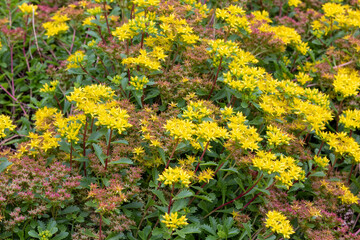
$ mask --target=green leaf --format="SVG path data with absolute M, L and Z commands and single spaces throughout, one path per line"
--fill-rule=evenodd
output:
M 127 158 L 122 158 L 119 160 L 110 162 L 109 164 L 133 164 L 133 161 L 131 159 Z
M 61 233 L 56 235 L 56 236 L 51 239 L 53 240 L 61 240 L 67 237 L 69 234 L 68 232 L 61 232 Z
M 96 156 L 98 157 L 103 166 L 105 166 L 105 161 L 104 161 L 106 157 L 103 153 L 101 147 L 98 145 L 94 143 L 92 145 L 94 148 Z
M 193 196 L 193 193 L 190 191 L 186 189 L 183 190 L 172 199 L 175 200 L 176 200 L 185 198 Z
M 159 95 L 160 94 L 160 90 L 156 89 L 152 89 L 147 95 L 145 99 L 143 100 L 145 101 L 149 99 L 153 98 Z
M 128 141 L 124 140 L 118 140 L 110 143 L 119 143 L 127 145 L 129 145 Z
M 7 159 L 1 163 L 0 166 L 0 173 L 4 171 L 5 169 L 11 165 L 12 165 L 12 162 L 9 162 Z
M 177 230 L 175 233 L 181 237 L 184 238 L 186 238 L 184 237 L 188 234 L 200 233 L 201 231 L 198 227 L 192 226 L 187 226 L 180 230 Z
M 30 230 L 28 233 L 29 236 L 36 238 L 40 238 L 37 232 L 33 230 Z
M 87 236 L 92 237 L 96 239 L 98 239 L 98 235 L 97 235 L 93 233 L 88 229 L 86 229 L 83 233 Z
M 158 148 L 158 151 L 162 160 L 163 160 L 163 162 L 166 166 L 167 163 L 165 153 L 163 149 L 162 148 Z
M 153 192 L 164 205 L 168 205 L 168 202 L 166 200 L 164 195 L 162 191 L 158 190 L 154 190 L 156 189 L 152 190 L 152 194 Z
M 326 175 L 324 172 L 320 171 L 321 172 L 317 172 L 310 174 L 309 178 L 310 177 L 325 177 Z
M 79 212 L 80 210 L 80 208 L 76 206 L 70 206 L 60 212 L 59 215 L 70 214 L 68 213 Z
M 104 135 L 105 134 L 101 131 L 96 131 L 92 133 L 91 134 L 87 140 L 87 142 L 97 142 L 98 139 Z

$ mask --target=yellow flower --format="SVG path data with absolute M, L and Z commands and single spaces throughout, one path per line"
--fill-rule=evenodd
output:
M 46 107 L 37 110 L 34 117 L 35 121 L 35 126 L 38 131 L 48 130 L 53 123 L 57 117 L 58 109 L 54 108 L 49 108 L 45 106 Z
M 98 121 L 94 124 L 99 125 L 107 126 L 107 128 L 113 129 L 117 129 L 120 135 L 127 128 L 132 126 L 128 121 L 129 115 L 128 115 L 126 110 L 122 109 L 119 107 L 112 107 L 109 109 L 104 108 L 102 105 L 98 105 L 97 113 Z
M 63 116 L 59 115 L 56 120 L 54 124 L 58 129 L 58 130 L 61 135 L 61 136 L 66 137 L 67 141 L 69 142 L 73 142 L 76 144 L 79 140 L 79 132 L 85 121 L 86 117 L 84 114 L 80 114 L 71 116 L 65 118 Z
M 231 129 L 229 138 L 233 141 L 238 144 L 244 149 L 256 150 L 259 148 L 258 144 L 262 139 L 257 132 L 257 129 L 252 126 L 249 126 L 245 125 L 246 119 L 244 115 L 242 113 L 238 112 L 236 115 L 229 118 L 230 124 L 229 122 L 228 127 Z
M 288 2 L 289 6 L 292 6 L 297 7 L 301 2 L 301 0 L 289 0 Z
M 5 129 L 7 129 L 11 131 L 13 131 L 14 130 L 16 126 L 12 124 L 12 122 L 9 116 L 8 116 L 1 114 L 0 115 L 0 138 L 5 137 L 6 135 L 5 133 Z
M 208 183 L 212 178 L 213 180 L 213 176 L 215 172 L 212 170 L 208 168 L 205 170 L 200 172 L 198 176 L 198 178 L 197 176 L 199 182 L 206 182 Z
M 280 129 L 274 126 L 271 125 L 267 127 L 268 129 L 267 133 L 268 141 L 268 142 L 270 145 L 271 146 L 288 145 L 292 138 L 285 132 L 284 132 Z
M 325 157 L 314 156 L 314 162 L 319 166 L 322 168 L 323 168 L 327 167 L 329 163 L 329 159 L 325 156 Z
M 340 189 L 343 190 L 344 193 L 341 195 L 339 197 L 343 204 L 358 204 L 360 199 L 358 197 L 351 193 L 350 189 L 343 184 L 338 184 L 340 185 Z
M 86 11 L 92 15 L 96 15 L 101 14 L 102 10 L 101 7 L 93 7 L 95 8 L 91 8 Z
M 179 139 L 187 141 L 190 141 L 195 133 L 195 129 L 196 125 L 188 120 L 179 119 L 177 118 L 172 118 L 174 119 L 167 120 L 166 124 L 164 126 L 165 129 L 170 132 L 170 136 L 174 137 L 175 140 Z
M 341 15 L 345 14 L 345 7 L 339 4 L 328 2 L 323 5 L 322 8 L 324 10 L 325 14 L 326 17 L 333 18 L 337 16 L 337 15 Z
M 24 3 L 22 5 L 18 6 L 21 11 L 26 14 L 32 14 L 34 11 L 34 15 L 37 15 L 36 11 L 38 7 L 37 5 L 30 4 Z
M 224 139 L 228 137 L 228 133 L 226 129 L 222 127 L 219 127 L 217 123 L 216 122 L 204 121 L 205 122 L 201 122 L 197 127 L 196 132 L 197 137 L 205 142 L 215 141 L 216 140 L 221 138 Z
M 140 66 L 148 69 L 153 71 L 158 70 L 160 69 L 161 65 L 158 59 L 151 56 L 145 49 L 141 49 L 139 50 L 140 54 L 138 57 L 129 57 L 122 60 L 122 63 L 130 67 Z
M 281 213 L 281 212 L 273 210 L 274 211 L 269 211 L 266 216 L 266 218 L 267 218 L 265 223 L 267 228 L 271 228 L 271 231 L 275 233 L 282 234 L 284 238 L 290 238 L 290 235 L 294 233 L 295 233 L 293 228 L 290 223 L 290 222 L 286 217 L 286 216 Z
M 58 87 L 59 81 L 57 80 L 53 80 L 55 81 L 51 81 L 49 84 L 47 83 L 46 82 L 40 90 L 40 92 L 48 93 L 51 94 L 55 92 L 57 85 Z
M 165 223 L 166 227 L 171 228 L 169 229 L 174 230 L 180 227 L 182 227 L 188 225 L 187 220 L 188 219 L 184 216 L 178 217 L 178 213 L 176 212 L 174 213 L 170 213 L 170 216 L 168 213 L 164 213 L 166 214 L 162 216 L 164 219 L 160 221 L 163 223 Z
M 295 159 L 291 157 L 285 157 L 281 155 L 279 160 L 274 153 L 263 151 L 258 151 L 256 157 L 252 158 L 253 165 L 259 169 L 268 173 L 268 174 L 277 173 L 279 174 L 274 177 L 277 179 L 288 188 L 293 185 L 293 180 L 302 180 L 304 177 L 304 172 L 301 167 L 297 166 Z
M 87 25 L 92 26 L 96 26 L 96 24 L 90 21 L 95 20 L 95 17 L 94 16 L 90 16 L 90 17 L 85 18 L 82 23 L 83 26 Z
M 67 62 L 67 69 L 75 68 L 79 68 L 83 61 L 85 55 L 83 51 L 79 50 L 73 54 L 68 57 Z
M 300 82 L 303 85 L 305 85 L 307 82 L 312 81 L 312 77 L 309 77 L 311 76 L 303 72 L 299 72 L 296 76 L 295 74 L 295 77 L 299 83 Z
M 340 123 L 344 124 L 345 128 L 351 129 L 355 130 L 354 129 L 360 128 L 360 111 L 358 110 L 345 110 L 341 116 L 340 117 Z
M 347 154 L 348 154 L 353 157 L 355 162 L 360 162 L 360 157 L 359 155 L 360 151 L 360 147 L 358 143 L 351 137 L 348 136 L 346 132 L 330 133 L 323 132 L 319 132 L 319 136 L 330 145 L 330 149 L 334 149 L 335 151 L 343 156 Z
M 334 82 L 333 83 L 335 91 L 336 92 L 340 93 L 343 97 L 347 97 L 357 95 L 358 93 L 358 89 L 360 86 L 360 78 L 358 73 L 356 70 L 349 68 L 340 68 L 335 76 Z
M 53 22 L 52 20 L 51 22 L 46 22 L 42 24 L 43 28 L 48 31 L 44 34 L 47 35 L 49 37 L 54 36 L 60 33 L 67 31 L 69 28 L 69 27 L 65 22 L 71 19 L 66 16 L 68 15 L 61 15 L 57 13 L 52 17 Z
M 180 183 L 185 187 L 189 187 L 190 183 L 191 183 L 190 179 L 192 178 L 193 174 L 193 173 L 187 170 L 180 168 L 182 167 L 177 167 L 173 168 L 169 167 L 170 168 L 165 169 L 162 174 L 160 174 L 158 179 L 159 181 L 163 181 L 165 185 L 172 185 L 176 183 Z
M 182 117 L 184 118 L 188 118 L 190 120 L 196 120 L 200 121 L 204 118 L 210 116 L 210 113 L 211 115 L 213 111 L 211 109 L 207 108 L 204 101 L 200 100 L 196 101 L 190 101 L 183 113 Z
M 145 151 L 143 147 L 137 147 L 133 149 L 133 153 L 136 155 L 141 155 L 145 153 Z
M 151 6 L 158 6 L 160 2 L 160 0 L 132 0 L 133 4 L 134 4 L 139 7 L 143 8 L 147 8 Z
M 147 77 L 143 76 L 139 78 L 138 76 L 134 76 L 136 77 L 131 77 L 130 84 L 132 86 L 137 90 L 139 90 L 137 91 L 143 90 L 143 89 L 149 81 Z

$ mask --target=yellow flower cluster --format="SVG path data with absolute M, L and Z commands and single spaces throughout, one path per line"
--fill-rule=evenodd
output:
M 296 114 L 304 117 L 304 122 L 308 123 L 311 127 L 311 129 L 313 129 L 317 132 L 318 132 L 325 129 L 325 124 L 333 118 L 332 113 L 330 110 L 324 107 L 317 105 L 316 105 L 309 101 L 302 101 L 301 99 L 295 98 L 293 104 L 294 104 L 293 109 L 294 109 Z
M 40 90 L 40 92 L 48 93 L 51 94 L 55 92 L 57 85 L 58 87 L 59 81 L 57 80 L 53 80 L 55 81 L 51 81 L 49 84 L 47 83 L 46 82 Z
M 358 110 L 345 110 L 341 116 L 339 122 L 343 124 L 344 124 L 345 128 L 352 129 L 354 130 L 360 128 L 360 111 Z
M 99 105 L 97 111 L 97 117 L 98 121 L 94 124 L 99 125 L 103 125 L 110 129 L 117 129 L 120 135 L 127 128 L 132 126 L 129 122 L 128 124 L 128 119 L 130 116 L 128 115 L 126 110 L 122 109 L 119 107 L 114 107 L 106 108 L 103 106 Z
M 270 119 L 276 118 L 281 119 L 284 115 L 288 113 L 290 108 L 286 101 L 281 96 L 271 95 L 264 95 L 262 96 L 261 96 L 259 104 L 262 109 L 266 114 L 266 117 Z
M 193 120 L 202 121 L 202 119 L 210 116 L 213 112 L 212 110 L 207 107 L 206 106 L 204 101 L 200 100 L 196 101 L 190 101 L 183 113 L 182 117 L 184 118 L 188 118 L 189 120 Z
M 42 131 L 47 130 L 54 124 L 54 122 L 58 117 L 58 109 L 56 108 L 49 108 L 45 106 L 46 107 L 37 110 L 34 117 L 35 121 L 35 127 L 38 131 Z
M 95 17 L 93 16 L 88 16 L 90 17 L 85 18 L 82 23 L 83 26 L 89 25 L 87 26 L 95 26 L 96 24 L 90 21 L 95 20 Z
M 343 156 L 347 154 L 348 154 L 353 157 L 356 163 L 360 163 L 360 147 L 358 143 L 352 138 L 348 136 L 346 132 L 330 133 L 332 132 L 320 132 L 319 135 L 321 138 L 329 144 L 330 148 L 335 150 L 335 152 L 340 154 Z
M 314 160 L 315 164 L 322 168 L 324 168 L 328 166 L 329 164 L 329 160 L 326 156 L 324 157 L 320 157 L 315 155 L 314 158 Z
M 116 28 L 115 31 L 112 31 L 113 36 L 117 37 L 120 41 L 126 40 L 134 37 L 140 33 L 157 34 L 156 23 L 149 17 L 139 16 L 135 16 L 135 18 L 130 20 L 126 23 L 121 26 Z
M 252 160 L 254 166 L 263 171 L 267 172 L 269 174 L 276 173 L 280 174 L 274 177 L 277 179 L 288 188 L 292 186 L 294 180 L 302 180 L 304 177 L 304 172 L 301 167 L 298 166 L 295 160 L 291 157 L 285 157 L 281 155 L 279 160 L 274 153 L 263 151 L 258 151 L 256 155 Z
M 9 116 L 8 116 L 1 114 L 0 115 L 0 138 L 4 137 L 6 136 L 5 131 L 5 129 L 7 129 L 11 131 L 15 129 L 16 126 L 12 124 L 12 122 Z
M 191 178 L 193 177 L 194 173 L 191 171 L 186 170 L 180 167 L 176 167 L 174 168 L 168 167 L 170 168 L 165 169 L 161 175 L 160 173 L 158 180 L 164 182 L 165 185 L 172 185 L 177 183 L 181 183 L 182 186 L 187 187 L 191 184 Z
M 196 130 L 196 134 L 198 138 L 198 140 L 202 140 L 205 142 L 215 141 L 215 140 L 219 139 L 223 139 L 227 138 L 228 134 L 227 130 L 225 128 L 218 126 L 219 125 L 215 122 L 206 121 L 199 123 Z
M 131 77 L 130 84 L 132 86 L 137 90 L 139 90 L 137 91 L 143 90 L 143 89 L 149 81 L 149 79 L 147 77 L 143 76 L 139 78 L 138 76 L 134 76 L 136 77 Z
M 342 5 L 338 3 L 328 2 L 323 5 L 322 7 L 324 14 L 320 19 L 312 22 L 312 28 L 315 36 L 320 37 L 323 35 L 327 35 L 332 31 L 340 29 L 344 29 L 348 30 L 350 28 L 356 29 L 360 27 L 360 10 L 353 10 L 350 5 Z
M 214 175 L 215 172 L 211 169 L 207 168 L 206 170 L 200 172 L 198 176 L 197 177 L 198 181 L 201 182 L 205 182 L 209 183 L 210 180 L 213 179 Z
M 199 35 L 195 34 L 193 28 L 189 26 L 189 25 L 186 20 L 187 19 L 182 19 L 176 18 L 174 14 L 171 14 L 167 16 L 161 16 L 158 18 L 161 22 L 160 27 L 161 31 L 159 36 L 163 36 L 164 40 L 161 40 L 166 42 L 166 45 L 168 45 L 168 49 L 166 50 L 171 50 L 171 46 L 173 41 L 177 40 L 183 43 L 188 44 L 192 44 L 196 43 L 199 39 Z
M 272 146 L 288 145 L 292 138 L 285 132 L 275 126 L 270 125 L 270 126 L 266 127 L 268 128 L 267 135 L 269 145 Z
M 51 18 L 54 21 L 43 23 L 42 25 L 43 27 L 46 31 L 45 35 L 46 35 L 49 37 L 54 36 L 62 32 L 68 31 L 69 27 L 65 22 L 71 19 L 66 16 L 68 15 L 61 15 L 57 13 Z
M 94 16 L 100 14 L 101 14 L 102 11 L 101 7 L 95 7 L 93 8 L 87 9 L 87 12 L 92 15 Z
M 50 149 L 58 147 L 59 145 L 60 138 L 58 138 L 54 137 L 54 132 L 47 130 L 42 134 L 44 135 L 40 135 L 36 133 L 30 132 L 28 137 L 30 138 L 30 141 L 28 145 L 32 150 L 32 154 L 37 154 L 37 150 L 42 150 L 46 152 Z
M 37 5 L 30 4 L 24 3 L 22 5 L 18 6 L 21 11 L 26 14 L 32 14 L 34 11 L 34 15 L 37 15 L 36 11 L 38 7 Z
M 59 115 L 56 120 L 54 124 L 58 129 L 58 130 L 61 135 L 61 136 L 66 137 L 66 138 L 69 143 L 74 142 L 75 144 L 79 141 L 79 137 L 78 137 L 80 129 L 84 125 L 86 118 L 87 117 L 83 114 L 80 114 L 71 116 L 65 118 L 63 116 Z
M 190 121 L 186 119 L 182 119 L 174 118 L 173 119 L 167 120 L 167 121 L 164 127 L 166 130 L 170 132 L 170 136 L 172 136 L 176 139 L 182 139 L 180 140 L 190 141 L 195 133 L 196 125 Z
M 262 24 L 259 28 L 260 32 L 270 33 L 274 34 L 274 38 L 277 39 L 281 40 L 285 45 L 290 45 L 294 47 L 297 51 L 304 55 L 306 55 L 309 49 L 306 42 L 301 41 L 301 36 L 297 33 L 295 29 L 289 27 L 283 26 L 272 26 L 268 24 Z M 283 49 L 285 52 L 285 47 Z
M 165 224 L 167 228 L 169 228 L 172 230 L 174 230 L 180 227 L 188 225 L 187 220 L 188 219 L 184 216 L 179 217 L 177 212 L 173 213 L 170 213 L 170 215 L 167 213 L 166 212 L 164 216 L 163 214 L 163 220 L 160 221 Z
M 294 233 L 296 233 L 295 232 L 289 221 L 286 217 L 286 216 L 281 213 L 281 212 L 274 210 L 273 211 L 269 211 L 266 216 L 266 221 L 265 223 L 267 228 L 271 228 L 271 231 L 275 233 L 282 234 L 284 238 L 290 238 L 290 235 Z
M 228 127 L 231 129 L 229 133 L 230 134 L 229 138 L 233 141 L 238 144 L 244 149 L 256 150 L 259 148 L 258 144 L 262 139 L 257 132 L 257 129 L 252 126 L 249 126 L 245 125 L 246 119 L 244 115 L 240 112 L 239 111 L 236 115 L 229 118 L 230 123 L 229 121 Z
M 349 68 L 340 68 L 335 76 L 335 78 L 333 84 L 335 92 L 340 93 L 343 97 L 347 97 L 357 95 L 358 93 L 358 89 L 360 86 L 360 77 L 357 71 L 353 69 Z
M 238 64 L 243 65 L 247 64 L 248 62 L 252 62 L 256 63 L 257 61 L 255 57 L 239 48 L 237 43 L 234 42 L 230 40 L 225 42 L 223 39 L 217 39 L 215 40 L 208 40 L 207 42 L 210 48 L 207 52 L 208 52 L 208 54 L 212 56 L 213 61 L 213 65 L 217 67 L 219 64 L 221 58 L 224 58 L 237 57 L 237 61 L 234 65 Z
M 94 115 L 96 114 L 97 104 L 110 99 L 115 95 L 114 91 L 109 87 L 104 85 L 96 84 L 92 84 L 94 85 L 89 85 L 84 87 L 74 88 L 74 91 L 70 93 L 70 95 L 66 97 L 68 101 L 72 102 L 72 101 L 76 102 L 76 104 L 77 108 L 85 112 L 85 114 L 90 114 Z
M 148 69 L 153 71 L 158 70 L 160 69 L 161 65 L 157 56 L 158 56 L 155 52 L 154 56 L 152 53 L 154 52 L 148 53 L 145 49 L 141 49 L 139 50 L 140 54 L 138 57 L 129 57 L 122 60 L 122 63 L 126 65 L 127 65 L 128 69 L 130 67 L 140 66 Z
M 160 0 L 132 0 L 132 3 L 139 7 L 143 8 L 147 8 L 153 6 L 158 6 L 160 2 Z
M 222 9 L 217 8 L 216 11 L 216 17 L 224 21 L 228 26 L 230 31 L 236 33 L 241 33 L 241 31 L 245 31 L 249 33 L 251 33 L 250 23 L 249 23 L 247 17 L 246 19 L 245 11 L 240 7 L 236 5 L 230 5 L 229 7 Z
M 288 0 L 288 5 L 291 6 L 297 7 L 300 3 L 301 5 L 301 0 Z
M 67 59 L 67 69 L 75 68 L 79 68 L 82 63 L 84 60 L 85 55 L 83 51 L 79 50 L 74 53 L 75 54 L 70 55 Z
M 295 76 L 295 77 L 299 83 L 302 83 L 300 84 L 304 85 L 308 82 L 312 81 L 313 79 L 310 75 L 305 73 L 306 72 L 300 72 L 296 75 Z
M 342 191 L 343 189 L 343 194 L 339 196 L 339 197 L 343 204 L 358 204 L 360 199 L 358 197 L 351 193 L 350 189 L 343 184 L 341 183 L 339 183 L 339 186 Z

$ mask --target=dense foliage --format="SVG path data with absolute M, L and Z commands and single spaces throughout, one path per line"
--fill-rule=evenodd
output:
M 360 81 L 360 0 L 258 0 L 254 1 L 244 0 L 82 0 L 36 0 L 32 1 L 2 0 L 0 6 L 0 239 L 109 239 L 207 239 L 313 239 L 320 240 L 343 239 L 360 239 L 359 205 L 360 127 L 359 93 Z

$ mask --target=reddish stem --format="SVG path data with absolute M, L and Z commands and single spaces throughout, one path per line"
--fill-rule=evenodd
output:
M 210 141 L 208 141 L 200 158 L 198 162 L 197 166 L 195 170 L 195 174 L 196 173 L 200 165 L 200 163 L 202 160 L 204 156 Z
M 103 2 L 104 9 L 104 13 L 106 21 L 108 32 L 111 37 L 111 32 L 109 26 L 107 14 L 106 5 L 106 1 Z
M 27 34 L 28 20 L 29 16 L 27 15 L 26 19 L 25 28 L 23 40 L 23 53 L 26 63 L 28 71 L 30 72 L 30 67 L 29 62 L 26 55 L 26 49 L 25 51 L 26 43 Z
M 23 104 L 19 102 L 17 98 L 16 98 L 10 93 L 0 84 L 0 88 L 6 92 L 8 96 L 12 98 L 12 99 L 18 103 L 19 103 L 20 106 L 23 111 L 24 114 L 27 115 L 27 113 L 21 104 Z
M 213 81 L 213 85 L 210 92 L 208 96 L 208 100 L 209 100 L 214 90 L 217 80 L 219 72 L 220 71 L 223 58 L 224 57 L 221 57 L 219 65 L 217 71 L 216 75 Z
M 235 198 L 234 199 L 223 204 L 212 211 L 203 218 L 205 218 L 212 214 L 214 212 L 218 210 L 227 205 L 232 203 L 240 198 L 245 195 L 253 189 L 262 178 L 263 176 L 262 174 L 257 181 L 252 185 L 254 186 L 252 186 Z

